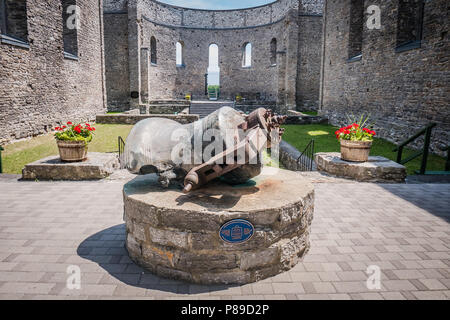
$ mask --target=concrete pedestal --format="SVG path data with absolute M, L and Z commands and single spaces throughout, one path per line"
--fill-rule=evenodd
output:
M 59 155 L 51 156 L 47 157 L 26 165 L 22 171 L 22 179 L 27 180 L 70 180 L 74 181 L 91 180 L 96 180 L 106 178 L 117 169 L 119 168 L 119 163 L 117 154 L 111 153 L 106 153 L 88 152 L 87 160 L 80 162 L 61 162 Z
M 246 185 L 231 186 L 219 181 L 211 183 L 201 189 L 186 195 L 181 193 L 181 188 L 162 189 L 158 184 L 156 175 L 140 176 L 124 186 L 124 219 L 126 223 L 127 235 L 126 247 L 132 260 L 147 269 L 160 276 L 204 284 L 241 284 L 253 282 L 278 274 L 291 268 L 305 255 L 309 248 L 309 237 L 314 208 L 314 192 L 312 184 L 297 173 L 284 170 L 273 172 L 274 168 L 265 168 L 263 174 L 251 180 Z M 221 226 L 235 219 L 244 219 L 254 226 L 253 236 L 247 242 L 237 243 L 227 243 L 221 236 Z
M 315 161 L 318 170 L 334 176 L 352 179 L 363 182 L 405 182 L 407 174 L 406 169 L 404 166 L 381 156 L 370 156 L 368 162 L 353 162 L 345 161 L 341 159 L 340 153 L 336 152 L 332 153 L 319 153 L 315 154 Z

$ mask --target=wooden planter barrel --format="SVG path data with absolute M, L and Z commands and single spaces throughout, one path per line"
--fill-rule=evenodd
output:
M 66 162 L 76 162 L 85 160 L 87 156 L 87 152 L 88 148 L 87 144 L 83 141 L 65 141 L 57 140 L 57 143 L 61 160 L 61 161 Z
M 359 141 L 341 140 L 341 159 L 346 161 L 359 162 L 366 162 L 369 156 L 371 147 L 372 145 L 372 141 Z

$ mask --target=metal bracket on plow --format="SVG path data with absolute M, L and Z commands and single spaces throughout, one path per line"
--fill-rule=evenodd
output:
M 280 126 L 285 120 L 286 116 L 274 116 L 271 111 L 263 108 L 259 108 L 246 117 L 245 122 L 238 127 L 247 133 L 244 139 L 232 147 L 215 156 L 205 163 L 194 168 L 185 176 L 183 193 L 187 193 L 198 188 L 212 180 L 225 174 L 239 167 L 249 163 L 253 159 L 258 156 L 266 145 L 270 147 L 273 138 L 280 139 L 284 131 Z M 239 159 L 239 155 L 244 155 L 244 159 Z M 274 130 L 276 134 L 272 133 Z

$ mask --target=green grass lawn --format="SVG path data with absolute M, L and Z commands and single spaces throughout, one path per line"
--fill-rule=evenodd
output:
M 335 137 L 334 133 L 338 128 L 328 125 L 319 124 L 315 125 L 286 125 L 282 126 L 286 129 L 282 139 L 289 143 L 295 147 L 301 152 L 304 150 L 311 139 L 315 139 L 315 152 L 340 152 L 340 145 L 338 141 Z M 395 161 L 396 159 L 397 153 L 392 151 L 396 145 L 392 143 L 382 139 L 375 138 L 371 150 L 371 156 L 379 155 Z M 445 167 L 445 159 L 436 155 L 430 155 L 428 160 L 427 171 L 443 171 Z M 419 157 L 406 164 L 407 170 L 410 175 L 415 174 L 415 170 L 420 170 L 421 157 Z M 403 160 L 417 151 L 407 148 L 405 148 L 403 152 Z
M 48 134 L 8 145 L 4 147 L 6 149 L 2 153 L 3 173 L 20 174 L 24 166 L 29 163 L 51 155 L 58 155 L 58 149 L 55 140 L 52 134 Z M 119 125 L 97 124 L 94 139 L 89 145 L 89 152 L 118 152 L 118 136 L 122 136 L 125 140 L 133 126 L 131 125 Z

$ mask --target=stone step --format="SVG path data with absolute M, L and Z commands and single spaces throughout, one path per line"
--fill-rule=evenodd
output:
M 190 112 L 192 114 L 197 114 L 202 118 L 203 118 L 214 112 L 219 109 L 225 106 L 229 106 L 232 107 L 234 103 L 225 101 L 223 102 L 215 102 L 211 103 L 205 102 L 193 102 L 191 103 Z
M 190 101 L 186 100 L 152 100 L 148 101 L 149 106 L 150 105 L 189 105 L 190 103 Z

